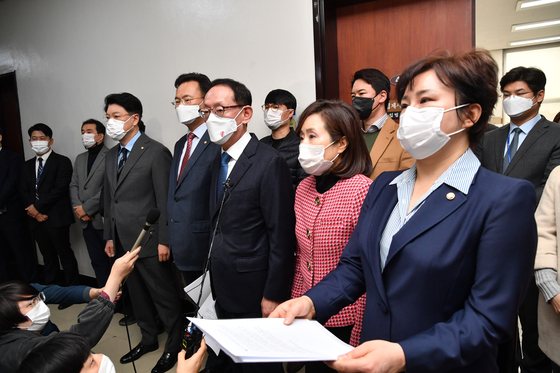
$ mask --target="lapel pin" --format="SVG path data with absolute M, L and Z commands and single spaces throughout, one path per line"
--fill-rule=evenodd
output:
M 141 150 L 145 149 L 143 148 L 145 147 L 141 147 Z
M 447 192 L 446 198 L 449 200 L 453 200 L 455 197 L 455 193 L 451 192 L 449 192 L 448 194 Z
M 205 141 L 204 144 L 207 144 L 207 141 Z

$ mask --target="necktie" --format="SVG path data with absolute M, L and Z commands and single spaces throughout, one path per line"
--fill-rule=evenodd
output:
M 192 144 L 193 138 L 194 140 L 195 135 L 192 131 L 188 136 L 187 146 L 182 162 L 177 182 L 178 183 L 180 179 L 184 169 L 188 161 L 190 156 L 190 152 Z
M 521 129 L 520 128 L 516 128 L 512 131 L 514 132 L 514 136 L 510 144 L 508 144 L 508 151 L 506 151 L 506 153 L 504 157 L 503 165 L 503 169 L 502 173 L 504 174 L 506 170 L 510 163 L 510 158 L 512 161 L 516 152 L 517 152 L 519 139 L 519 134 L 521 133 Z
M 40 158 L 38 158 L 39 164 L 37 172 L 36 183 L 36 189 L 35 194 L 36 200 L 39 200 L 38 189 L 38 185 L 40 178 L 42 174 L 43 168 L 43 160 L 40 156 Z
M 122 155 L 118 165 L 117 176 L 117 180 L 118 180 L 123 169 L 127 159 L 127 155 L 128 151 L 125 147 L 121 148 L 121 153 Z
M 228 163 L 231 158 L 227 152 L 223 152 L 221 158 L 221 165 L 218 178 L 217 193 L 216 199 L 217 198 L 218 199 L 223 189 L 223 184 L 225 183 L 228 169 Z

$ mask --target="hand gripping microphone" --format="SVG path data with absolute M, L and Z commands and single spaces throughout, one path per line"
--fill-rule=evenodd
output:
M 146 219 L 146 223 L 137 239 L 132 248 L 131 251 L 135 250 L 140 244 L 144 236 L 148 230 L 151 225 L 155 224 L 158 220 L 160 216 L 160 210 L 158 209 L 151 209 L 148 213 Z

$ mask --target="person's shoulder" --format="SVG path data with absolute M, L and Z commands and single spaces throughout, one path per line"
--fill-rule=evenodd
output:
M 542 126 L 556 132 L 560 132 L 560 123 L 558 123 L 550 121 L 543 116 L 542 116 L 541 120 L 538 121 L 536 125 Z
M 260 142 L 265 144 L 270 145 L 272 137 L 273 136 L 269 135 L 264 137 L 259 140 Z
M 350 178 L 342 180 L 347 184 L 352 185 L 358 187 L 365 187 L 369 188 L 372 182 L 371 178 L 362 174 L 357 174 Z
M 145 134 L 142 134 L 135 145 L 136 147 L 136 144 L 140 145 L 145 144 L 149 146 L 152 150 L 153 151 L 165 151 L 169 152 L 169 149 L 162 143 L 152 138 Z
M 66 156 L 52 151 L 51 155 L 50 155 L 48 160 L 56 160 L 56 161 L 66 165 L 70 164 L 71 166 L 71 159 Z
M 482 194 L 491 198 L 504 198 L 504 191 L 508 191 L 527 188 L 534 191 L 534 187 L 532 183 L 526 180 L 507 176 L 493 172 L 481 166 L 480 167 L 473 181 L 474 190 L 480 190 Z

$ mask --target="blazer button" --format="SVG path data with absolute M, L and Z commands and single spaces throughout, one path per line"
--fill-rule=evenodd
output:
M 320 197 L 317 196 L 315 200 L 316 207 L 317 206 L 319 206 L 320 202 Z
M 309 239 L 311 239 L 311 233 L 309 229 L 306 231 L 307 237 Z
M 176 198 L 175 197 L 174 202 L 178 202 L 178 199 Z
M 310 262 L 307 262 L 307 268 L 310 272 L 311 270 L 311 266 Z
M 118 204 L 118 202 L 119 201 L 115 200 L 115 204 Z
M 84 185 L 84 190 L 85 190 L 89 189 L 85 186 Z
M 173 219 L 171 219 L 171 222 L 173 222 Z

